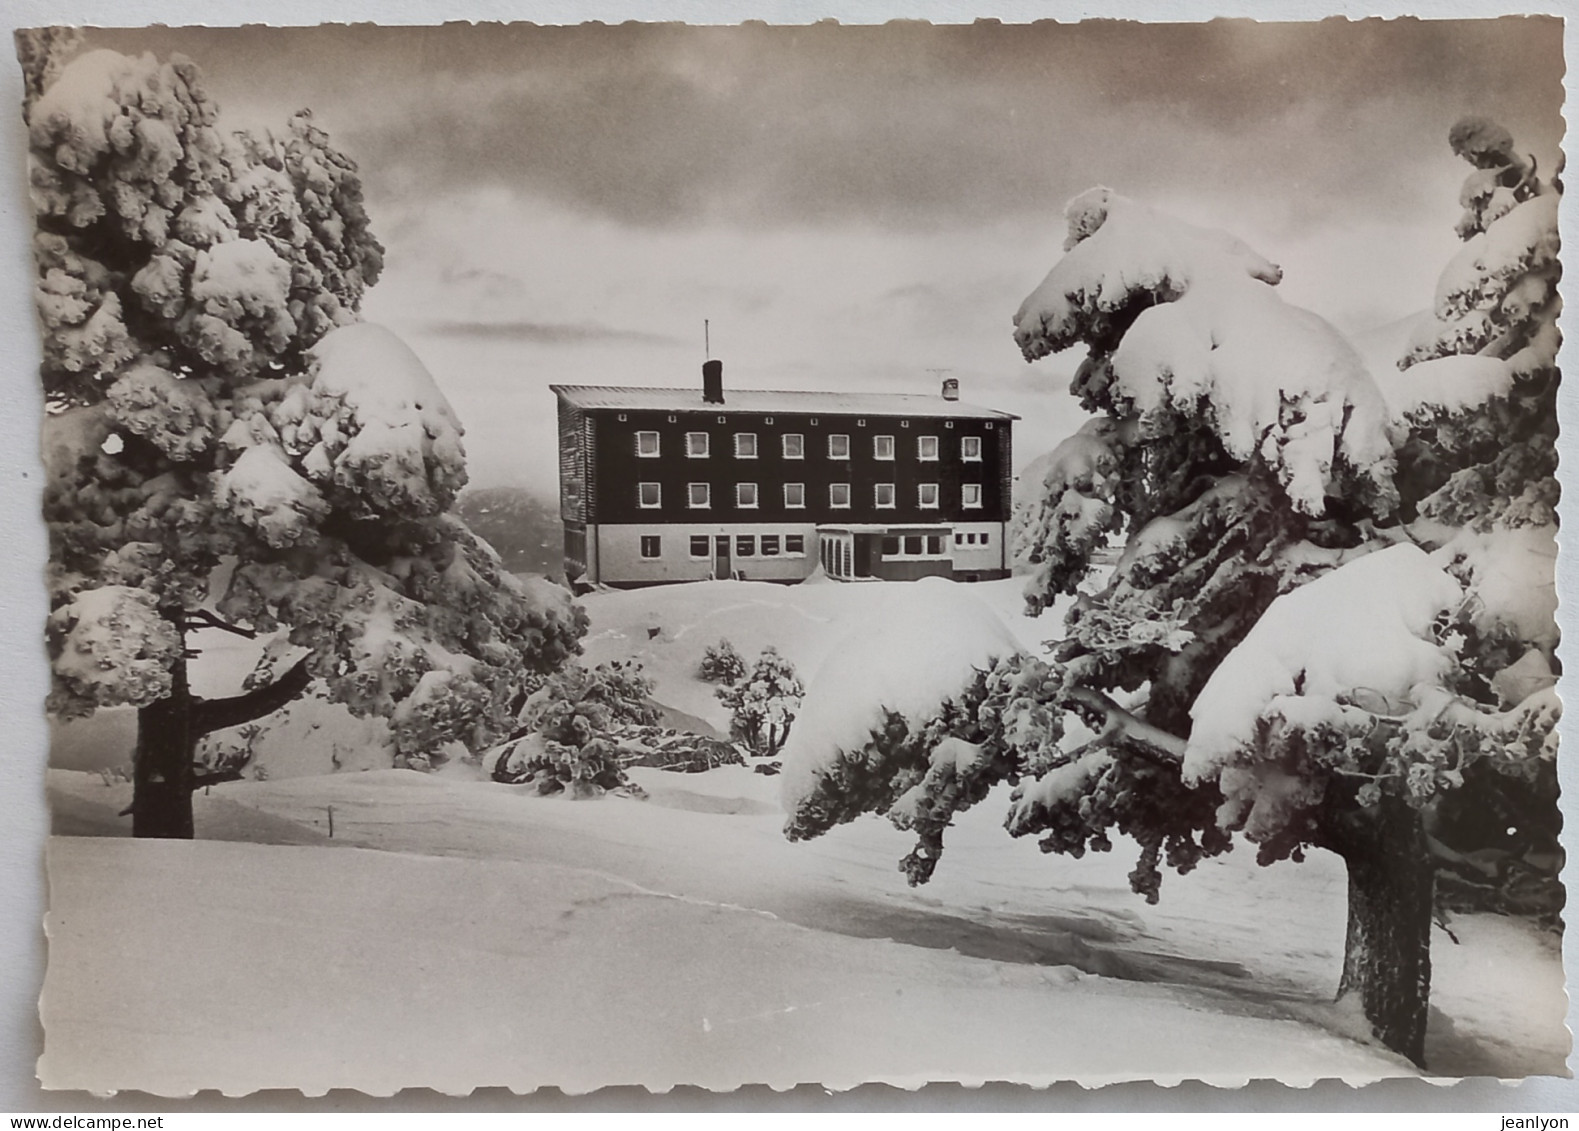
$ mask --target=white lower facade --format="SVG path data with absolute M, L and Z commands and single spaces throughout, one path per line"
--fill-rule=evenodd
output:
M 851 531 L 871 537 L 870 557 L 862 562 L 869 576 L 899 579 L 917 575 L 908 565 L 930 565 L 923 572 L 939 572 L 969 580 L 1006 574 L 1005 524 L 998 522 L 959 522 L 921 527 L 894 527 L 895 531 L 923 530 L 936 536 L 915 546 L 902 537 L 885 552 L 880 528 L 820 526 L 815 523 L 699 523 L 688 524 L 589 524 L 586 528 L 586 581 L 593 585 L 634 586 L 725 578 L 786 582 L 799 581 L 811 575 L 822 561 L 825 542 L 843 547 L 854 539 Z M 849 553 L 841 553 L 839 567 L 829 571 L 833 577 L 852 578 Z
M 796 581 L 811 575 L 817 563 L 817 526 L 811 523 L 700 523 L 692 524 L 652 524 L 588 525 L 588 579 L 596 584 L 633 585 L 702 580 L 725 576 L 749 580 Z

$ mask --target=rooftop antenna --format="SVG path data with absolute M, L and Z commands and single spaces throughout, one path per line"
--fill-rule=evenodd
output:
M 710 335 L 709 320 L 704 318 L 704 348 L 705 356 L 704 360 L 711 360 L 710 341 Z

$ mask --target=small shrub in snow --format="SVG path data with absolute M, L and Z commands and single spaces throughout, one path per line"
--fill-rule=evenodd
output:
M 617 750 L 611 742 L 602 738 L 594 738 L 580 746 L 551 741 L 545 742 L 537 752 L 524 760 L 515 771 L 501 778 L 497 766 L 494 772 L 495 780 L 530 783 L 541 796 L 565 793 L 575 800 L 600 797 L 609 792 L 619 792 L 638 797 L 645 796 L 644 792 L 627 778 L 617 756 Z
M 734 736 L 760 755 L 772 756 L 782 748 L 801 704 L 804 689 L 791 663 L 771 647 L 763 651 L 748 675 L 732 686 L 719 689 L 716 693 L 721 702 L 731 711 L 731 729 Z
M 699 677 L 704 681 L 729 685 L 735 684 L 745 676 L 747 670 L 745 660 L 731 642 L 724 638 L 718 644 L 706 647 L 699 669 Z
M 685 773 L 699 773 L 725 765 L 744 765 L 744 759 L 736 744 L 670 729 L 651 726 L 628 725 L 617 729 L 611 736 L 617 744 L 621 767 L 640 766 Z
M 522 726 L 510 748 L 484 762 L 492 764 L 490 775 L 499 782 L 535 782 L 540 793 L 550 794 L 568 790 L 573 798 L 594 797 L 615 789 L 640 794 L 623 772 L 616 735 L 629 724 L 655 725 L 661 714 L 651 700 L 652 682 L 637 663 L 614 662 L 588 669 L 575 664 L 550 677 L 526 705 Z M 532 745 L 514 744 L 528 734 L 537 741 Z

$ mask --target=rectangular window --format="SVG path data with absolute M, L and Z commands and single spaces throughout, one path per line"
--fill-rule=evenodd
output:
M 705 509 L 710 507 L 710 483 L 689 483 L 687 487 L 688 493 L 688 506 L 693 509 Z
M 760 541 L 760 551 L 762 556 L 778 556 L 780 552 L 780 537 L 776 535 L 762 535 Z
M 873 437 L 874 451 L 874 459 L 892 461 L 895 457 L 895 450 L 894 437 L 890 435 L 879 435 Z
M 846 434 L 831 434 L 828 438 L 828 455 L 830 459 L 850 459 L 850 437 Z
M 657 508 L 661 506 L 661 487 L 659 483 L 653 482 L 643 482 L 638 485 L 639 506 L 646 509 Z
M 990 532 L 981 532 L 977 537 L 978 544 L 986 545 L 990 543 Z
M 850 483 L 834 483 L 829 486 L 829 497 L 830 507 L 837 509 L 848 509 L 851 505 Z
M 939 555 L 942 551 L 942 536 L 933 534 L 926 537 L 926 552 L 930 555 Z
M 784 504 L 787 509 L 805 509 L 805 485 L 801 483 L 785 483 L 784 488 Z
M 750 557 L 755 556 L 755 535 L 738 535 L 736 539 L 735 552 L 737 557 Z
M 918 459 L 925 461 L 936 461 L 939 457 L 939 451 L 938 436 L 918 436 L 917 440 L 918 450 Z
M 638 431 L 636 435 L 637 455 L 642 458 L 657 458 L 660 454 L 660 448 L 659 433 L 652 431 Z
M 758 485 L 754 483 L 738 483 L 736 487 L 736 506 L 745 509 L 754 509 L 758 507 Z
M 961 458 L 965 461 L 979 462 L 982 458 L 982 449 L 981 436 L 967 436 L 961 438 Z
M 786 555 L 805 555 L 805 542 L 804 535 L 785 535 L 784 540 L 784 547 Z
M 784 434 L 781 438 L 783 459 L 804 459 L 804 434 Z
M 881 552 L 886 557 L 892 557 L 898 555 L 900 551 L 900 539 L 896 536 L 886 536 L 882 539 L 881 548 Z
M 909 555 L 920 555 L 922 551 L 923 540 L 921 535 L 906 535 L 903 540 L 903 552 Z
M 973 536 L 969 536 L 961 533 L 954 533 L 954 542 L 956 546 L 961 545 L 966 543 L 968 537 L 973 541 Z
M 709 434 L 705 432 L 687 432 L 686 437 L 686 454 L 688 458 L 707 458 L 710 454 L 710 445 Z
M 758 454 L 757 437 L 756 433 L 734 433 L 734 439 L 735 459 L 756 459 Z
M 924 509 L 936 509 L 939 505 L 939 489 L 937 483 L 924 483 L 918 485 L 919 506 Z
M 891 483 L 879 483 L 874 485 L 875 506 L 879 509 L 890 509 L 896 507 L 896 500 L 895 485 Z
M 982 508 L 982 484 L 967 483 L 962 485 L 962 507 L 967 508 Z
M 657 559 L 661 557 L 661 538 L 657 535 L 641 535 L 640 540 L 640 554 L 643 559 Z
M 694 559 L 705 559 L 711 556 L 711 541 L 709 535 L 691 535 L 690 540 L 690 556 Z

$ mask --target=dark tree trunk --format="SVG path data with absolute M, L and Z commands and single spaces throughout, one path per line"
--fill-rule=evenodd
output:
M 1377 1040 L 1423 1068 L 1430 985 L 1430 935 L 1433 919 L 1433 871 L 1418 812 L 1399 800 L 1385 797 L 1374 815 L 1356 816 L 1333 845 L 1346 861 L 1348 876 L 1348 922 L 1344 964 L 1338 999 L 1356 996 Z
M 194 833 L 192 794 L 203 782 L 213 782 L 214 777 L 199 780 L 195 768 L 196 746 L 210 732 L 244 724 L 278 710 L 303 692 L 310 681 L 304 658 L 271 684 L 238 696 L 211 701 L 192 696 L 184 657 L 173 667 L 171 693 L 165 698 L 139 709 L 137 738 L 134 759 L 133 836 L 141 838 L 193 839 Z
M 185 659 L 180 659 L 173 670 L 171 695 L 139 709 L 134 765 L 133 837 L 145 838 L 191 839 L 193 835 L 192 800 L 195 750 L 199 735 L 194 731 L 192 715 L 193 701 L 188 684 Z

